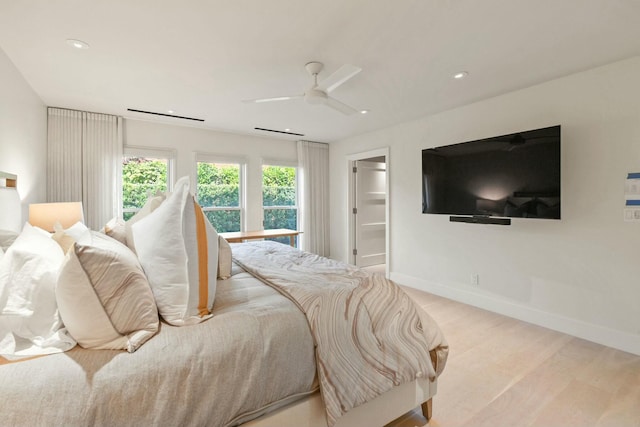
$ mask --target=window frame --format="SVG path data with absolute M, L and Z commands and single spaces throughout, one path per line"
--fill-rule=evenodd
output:
M 198 163 L 236 164 L 239 165 L 239 207 L 201 206 L 203 212 L 212 211 L 229 211 L 231 210 L 240 212 L 240 231 L 246 231 L 246 177 L 247 159 L 243 157 L 226 156 L 199 152 L 195 152 L 192 170 L 192 181 L 194 184 L 194 195 L 196 200 L 198 200 Z
M 295 205 L 277 206 L 264 206 L 264 200 L 262 200 L 262 224 L 264 229 L 264 220 L 265 210 L 285 209 L 296 210 L 296 231 L 298 231 L 300 227 L 300 182 L 299 164 L 295 161 L 291 161 L 278 159 L 262 159 L 261 166 L 261 177 L 260 181 L 261 185 L 261 194 L 264 194 L 264 178 L 263 167 L 268 166 L 294 168 L 295 170 L 295 190 L 296 194 L 295 201 Z
M 155 147 L 126 145 L 123 147 L 121 164 L 125 157 L 136 157 L 156 159 L 162 159 L 167 161 L 167 192 L 172 192 L 174 186 L 177 151 L 173 149 L 167 149 Z M 121 202 L 118 208 L 118 214 L 121 218 L 126 213 L 136 213 L 143 207 L 135 208 L 124 208 L 123 192 L 124 184 L 121 170 L 120 175 L 120 182 Z

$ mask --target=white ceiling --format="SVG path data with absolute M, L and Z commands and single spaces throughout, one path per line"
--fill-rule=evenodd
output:
M 130 108 L 202 118 L 204 127 L 240 133 L 283 137 L 253 130 L 255 126 L 304 134 L 304 139 L 331 142 L 546 81 L 561 76 L 640 54 L 640 0 L 184 0 L 0 0 L 0 46 L 47 105 L 86 110 L 192 126 L 184 120 L 159 118 L 126 111 Z M 347 62 L 362 67 L 363 71 L 331 93 L 334 97 L 359 109 L 371 109 L 368 115 L 347 116 L 323 106 L 305 104 L 304 100 L 246 105 L 241 100 L 303 93 L 311 82 L 303 64 L 313 60 L 326 64 L 320 80 Z M 74 50 L 64 42 L 71 37 L 89 43 L 89 50 Z M 461 69 L 469 72 L 468 78 L 458 81 L 450 76 Z

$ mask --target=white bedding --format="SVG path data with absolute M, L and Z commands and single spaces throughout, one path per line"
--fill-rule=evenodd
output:
M 68 352 L 14 363 L 0 364 L 0 424 L 4 426 L 180 426 L 187 425 L 228 426 L 258 416 L 268 410 L 317 390 L 313 342 L 304 316 L 293 303 L 239 268 L 235 268 L 232 279 L 219 281 L 213 318 L 197 325 L 177 327 L 162 323 L 159 333 L 134 353 L 108 350 L 87 350 L 77 347 Z
M 134 353 L 112 350 L 88 350 L 77 347 L 70 351 L 11 363 L 0 357 L 0 426 L 140 426 L 191 425 L 221 427 L 238 425 L 318 391 L 314 339 L 301 306 L 234 264 L 231 279 L 218 280 L 212 318 L 195 325 L 176 327 L 163 322 L 158 333 Z M 434 366 L 418 368 L 432 378 L 444 368 L 448 348 L 436 325 L 426 331 L 428 348 L 426 355 L 420 353 L 420 360 Z M 406 384 L 391 391 L 403 388 L 410 391 L 410 404 L 420 403 L 420 396 L 430 398 L 435 390 L 425 377 L 415 385 Z M 345 415 L 345 419 L 362 408 L 367 396 Z M 431 320 L 420 311 L 421 323 L 426 326 Z M 341 414 L 327 416 L 327 422 L 332 425 Z M 314 279 L 313 273 L 307 277 L 297 276 L 300 281 Z M 412 367 L 407 378 L 419 376 Z M 404 411 L 412 408 L 394 405 Z M 393 418 L 403 414 L 393 411 Z M 364 273 L 350 267 L 360 276 Z

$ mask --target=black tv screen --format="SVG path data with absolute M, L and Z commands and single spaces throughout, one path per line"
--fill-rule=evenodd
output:
M 422 177 L 423 213 L 433 214 L 560 219 L 561 206 L 560 157 L 560 126 L 545 128 L 422 150 Z

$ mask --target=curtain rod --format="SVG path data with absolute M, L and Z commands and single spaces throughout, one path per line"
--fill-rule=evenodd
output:
M 122 118 L 123 117 L 118 115 L 112 114 L 99 112 L 82 110 L 75 109 L 62 107 L 48 106 L 47 105 L 47 109 L 57 109 L 71 111 L 81 112 L 93 114 L 109 115 L 110 116 Z

